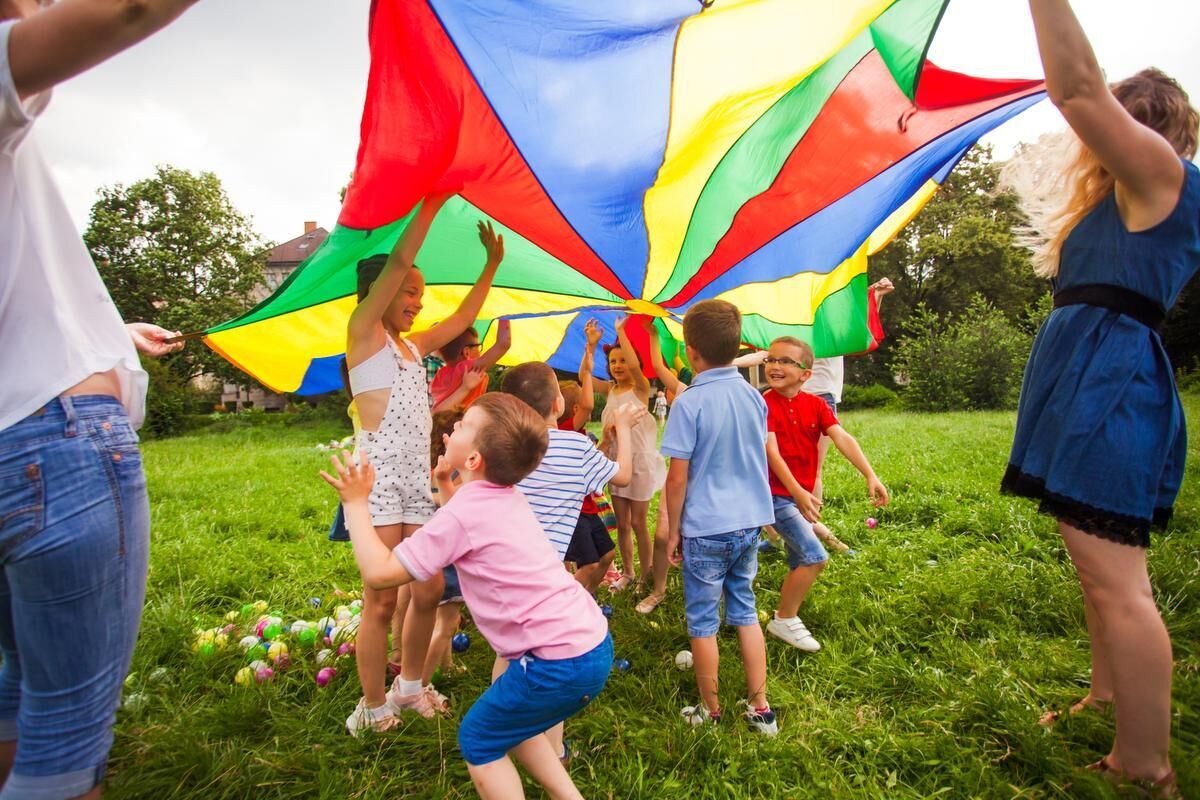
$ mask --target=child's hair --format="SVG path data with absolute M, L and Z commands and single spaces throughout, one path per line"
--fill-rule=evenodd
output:
M 811 368 L 815 357 L 811 346 L 807 343 L 795 337 L 789 336 L 781 336 L 773 340 L 770 344 L 772 346 L 776 344 L 782 344 L 795 347 L 801 351 L 802 359 L 805 368 Z
M 439 411 L 432 416 L 431 435 L 431 467 L 436 466 L 437 460 L 445 451 L 445 446 L 443 435 L 448 435 L 453 432 L 455 424 L 462 419 L 464 412 L 460 407 L 447 410 Z
M 559 381 L 559 388 L 564 400 L 564 409 L 563 413 L 559 418 L 559 423 L 564 422 L 572 418 L 574 413 L 574 408 L 579 402 L 582 390 L 582 388 L 578 382 L 571 380 Z
M 476 448 L 484 458 L 484 479 L 502 486 L 513 486 L 530 474 L 540 463 L 547 449 L 549 440 L 544 417 L 539 418 L 534 409 L 514 396 L 501 393 L 488 393 L 476 400 L 471 407 L 485 413 L 489 420 L 477 435 Z
M 543 418 L 543 426 L 545 418 L 552 412 L 554 400 L 558 393 L 558 381 L 553 369 L 543 362 L 526 362 L 512 368 L 505 372 L 502 383 L 502 392 L 512 395 L 523 401 Z
M 692 347 L 709 366 L 721 366 L 730 364 L 737 355 L 741 338 L 741 316 L 737 307 L 727 301 L 712 299 L 698 302 L 686 312 L 683 323 L 684 341 Z
M 356 269 L 356 291 L 358 303 L 362 301 L 368 294 L 372 285 L 379 276 L 388 261 L 389 255 L 380 253 L 370 256 L 357 262 Z M 420 269 L 414 264 L 412 269 Z
M 469 343 L 480 341 L 479 335 L 473 326 L 468 326 L 465 330 L 449 342 L 441 347 L 440 351 L 447 364 L 453 364 L 459 361 L 463 352 Z

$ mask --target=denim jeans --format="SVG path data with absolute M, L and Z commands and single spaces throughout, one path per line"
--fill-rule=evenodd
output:
M 774 495 L 772 499 L 775 513 L 775 529 L 784 541 L 786 547 L 789 570 L 824 562 L 828 560 L 828 554 L 813 528 L 813 524 L 803 517 L 793 498 Z
M 715 635 L 720 627 L 720 601 L 724 599 L 724 618 L 727 625 L 739 627 L 758 623 L 753 583 L 757 573 L 759 528 L 755 528 L 704 537 L 685 537 L 682 544 L 685 611 L 689 638 L 704 638 Z
M 138 440 L 119 401 L 107 396 L 60 397 L 36 413 L 0 432 L 0 650 L 0 741 L 17 741 L 15 765 L 0 798 L 65 798 L 84 794 L 100 782 L 113 738 L 112 728 L 136 638 L 145 595 L 149 536 L 149 510 Z

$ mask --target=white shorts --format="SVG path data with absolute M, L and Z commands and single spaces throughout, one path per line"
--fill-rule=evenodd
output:
M 389 447 L 385 437 L 378 432 L 361 431 L 359 436 L 358 449 L 366 454 L 375 468 L 375 482 L 368 502 L 372 523 L 376 526 L 402 524 L 421 525 L 429 521 L 435 510 L 430 487 L 429 450 L 422 452 L 411 447 Z

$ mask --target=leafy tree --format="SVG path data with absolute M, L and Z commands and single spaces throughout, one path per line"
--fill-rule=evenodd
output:
M 126 320 L 150 320 L 170 329 L 196 331 L 241 313 L 253 304 L 255 287 L 262 283 L 266 246 L 251 227 L 249 219 L 235 209 L 217 177 L 209 172 L 194 173 L 165 165 L 157 167 L 154 175 L 126 186 L 121 184 L 100 188 L 84 238 L 115 303 Z M 164 360 L 174 375 L 185 381 L 204 373 L 245 382 L 246 377 L 206 347 L 192 345 Z

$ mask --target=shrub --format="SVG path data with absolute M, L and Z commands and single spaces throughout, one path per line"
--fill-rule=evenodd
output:
M 146 401 L 146 420 L 142 430 L 143 434 L 152 437 L 162 437 L 176 435 L 182 433 L 186 426 L 186 414 L 196 392 L 184 381 L 172 372 L 164 362 L 151 358 L 145 358 L 142 364 L 149 376 L 149 386 Z
M 842 398 L 839 408 L 854 409 L 879 408 L 889 405 L 896 401 L 898 396 L 896 392 L 880 384 L 875 384 L 867 386 L 848 385 L 844 386 Z
M 1016 326 L 1001 312 L 977 294 L 968 307 L 955 319 L 944 321 L 922 305 L 915 310 L 908 324 L 908 334 L 899 345 L 896 365 L 909 384 L 902 397 L 905 405 L 916 410 L 937 411 L 1011 408 L 1016 405 L 1024 366 L 1031 344 L 1030 335 Z

